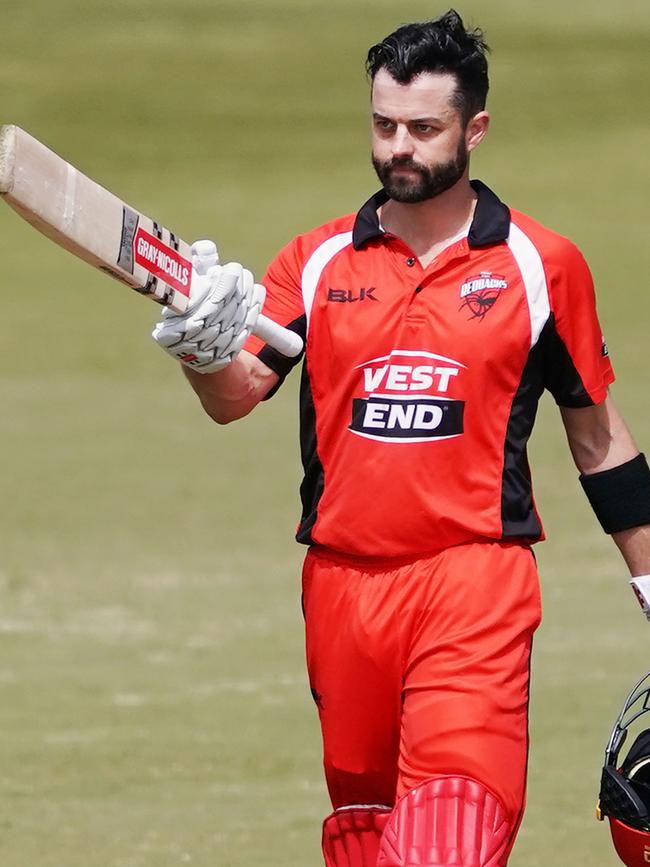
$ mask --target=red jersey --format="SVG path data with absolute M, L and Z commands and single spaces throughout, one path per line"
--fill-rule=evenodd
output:
M 405 242 L 382 229 L 376 209 L 388 199 L 382 191 L 371 198 L 356 215 L 344 216 L 293 240 L 274 260 L 263 280 L 268 294 L 264 314 L 302 334 L 306 347 L 301 386 L 302 515 L 296 539 L 354 555 L 387 557 L 417 555 L 477 539 L 516 539 L 531 543 L 544 537 L 534 502 L 526 450 L 541 394 L 547 388 L 561 407 L 585 407 L 602 402 L 614 377 L 596 314 L 592 277 L 582 255 L 571 242 L 503 204 L 483 183 L 473 181 L 479 199 L 468 235 L 451 244 L 425 269 Z M 283 378 L 293 363 L 252 337 L 246 347 Z

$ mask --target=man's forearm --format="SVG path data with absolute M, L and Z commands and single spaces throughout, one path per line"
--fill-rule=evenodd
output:
M 613 537 L 633 577 L 650 574 L 650 530 L 648 500 L 650 488 L 647 465 L 622 417 L 609 397 L 599 406 L 575 410 L 563 409 L 562 414 L 572 454 L 581 475 L 581 481 L 603 529 Z
M 242 350 L 232 363 L 220 371 L 210 374 L 200 374 L 183 365 L 183 372 L 200 400 L 205 412 L 218 424 L 226 424 L 247 415 L 264 397 L 278 381 L 278 375 L 271 370 L 252 354 Z
M 644 525 L 612 534 L 613 539 L 618 547 L 628 567 L 632 576 L 636 576 L 650 574 L 650 525 Z
M 603 403 L 597 406 L 579 409 L 561 409 L 570 449 L 576 465 L 580 472 L 587 475 L 615 467 L 635 457 L 639 450 L 625 422 L 609 396 Z
M 620 550 L 630 572 L 631 577 L 630 584 L 639 603 L 647 619 L 650 620 L 650 523 L 638 527 L 612 534 L 613 538 Z

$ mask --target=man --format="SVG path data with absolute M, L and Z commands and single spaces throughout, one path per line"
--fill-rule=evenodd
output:
M 549 388 L 558 403 L 582 483 L 602 524 L 619 546 L 643 596 L 650 567 L 650 470 L 607 393 L 613 374 L 596 315 L 592 283 L 586 262 L 570 242 L 503 204 L 484 184 L 469 180 L 468 157 L 488 134 L 486 45 L 480 31 L 468 31 L 452 9 L 436 21 L 403 26 L 369 51 L 367 68 L 371 79 L 373 163 L 384 188 L 359 210 L 295 239 L 275 258 L 264 279 L 267 315 L 304 336 L 306 347 L 301 386 L 302 517 L 296 538 L 309 546 L 303 576 L 308 671 L 323 731 L 325 773 L 334 811 L 323 823 L 323 851 L 328 867 L 415 865 L 489 867 L 506 864 L 523 812 L 528 741 L 527 716 L 530 642 L 541 617 L 537 576 L 530 545 L 544 536 L 533 500 L 526 448 L 543 388 Z M 220 424 L 242 417 L 275 392 L 293 364 L 253 337 L 239 353 L 261 301 L 248 271 L 219 269 L 213 245 L 196 248 L 195 266 L 214 289 L 189 318 L 169 317 L 153 332 L 158 342 L 186 364 L 185 372 L 208 414 Z

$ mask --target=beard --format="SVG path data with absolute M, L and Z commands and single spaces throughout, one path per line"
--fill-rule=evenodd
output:
M 468 163 L 468 153 L 464 138 L 461 137 L 455 157 L 445 163 L 424 165 L 416 162 L 410 157 L 398 157 L 382 162 L 372 155 L 372 163 L 385 191 L 391 199 L 401 203 L 417 203 L 435 198 L 455 185 L 464 174 Z M 416 175 L 406 175 L 394 171 L 399 168 L 411 169 Z

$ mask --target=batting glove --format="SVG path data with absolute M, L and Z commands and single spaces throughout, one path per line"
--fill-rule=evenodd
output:
M 189 311 L 180 316 L 167 309 L 163 312 L 163 319 L 153 328 L 152 337 L 164 350 L 182 363 L 200 373 L 213 373 L 229 365 L 242 348 L 255 326 L 265 300 L 265 288 L 255 282 L 251 272 L 238 263 L 220 265 L 216 246 L 211 241 L 197 241 L 192 246 L 193 277 Z
M 650 575 L 635 576 L 630 580 L 630 584 L 647 619 L 650 620 Z

